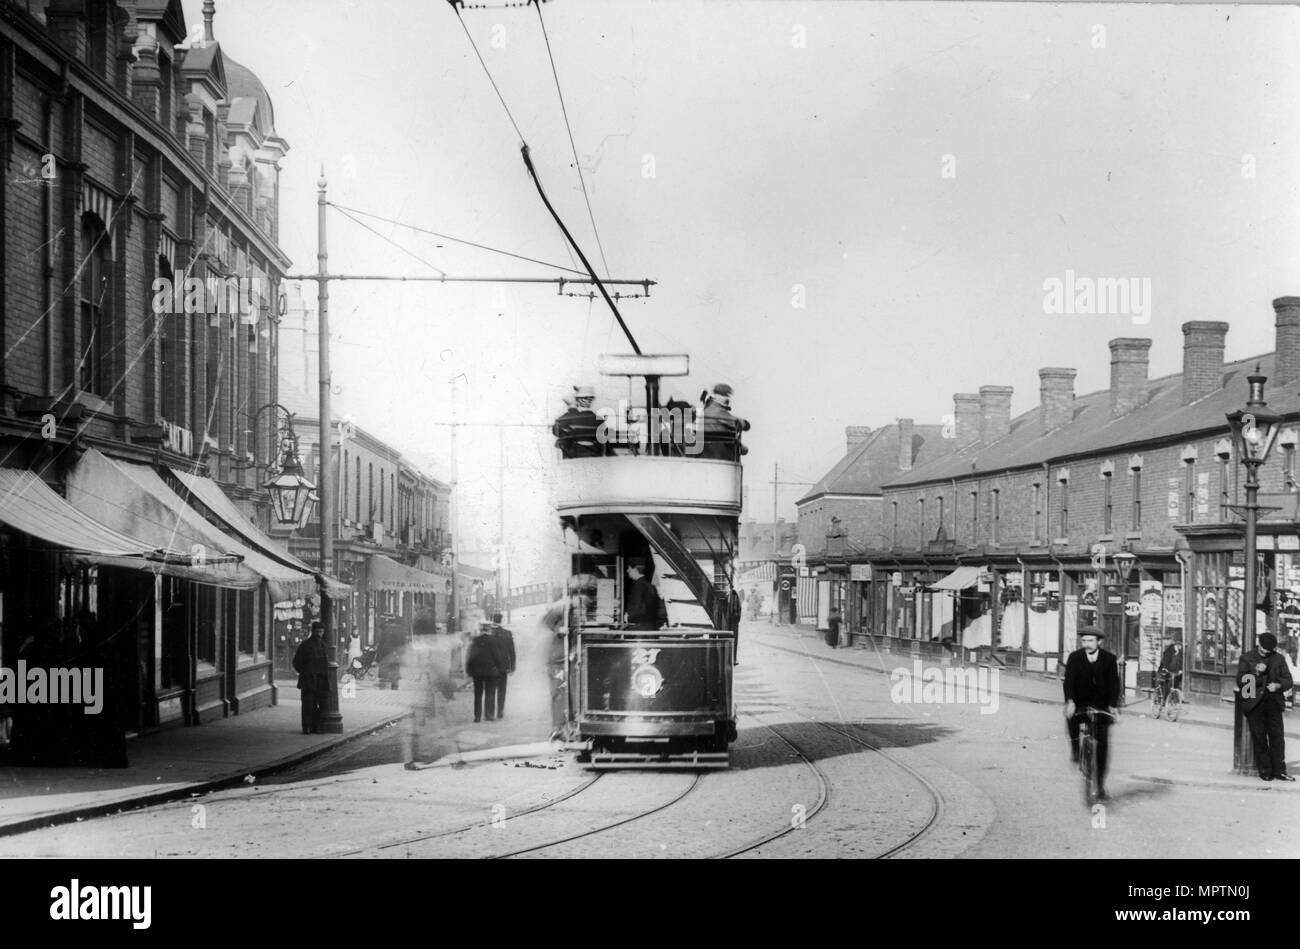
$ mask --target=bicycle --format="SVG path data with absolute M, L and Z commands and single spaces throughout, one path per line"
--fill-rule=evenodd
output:
M 1085 709 L 1086 721 L 1080 722 L 1080 745 L 1079 764 L 1084 782 L 1084 793 L 1086 804 L 1090 808 L 1100 800 L 1101 786 L 1101 777 L 1097 763 L 1097 741 L 1092 727 L 1098 714 L 1114 718 L 1110 712 L 1090 707 Z
M 1158 674 L 1158 680 L 1152 693 L 1152 716 L 1158 720 L 1162 715 L 1169 721 L 1173 722 L 1177 721 L 1183 705 L 1182 690 L 1176 687 L 1169 688 L 1166 695 L 1165 686 L 1174 676 L 1168 669 L 1161 669 Z

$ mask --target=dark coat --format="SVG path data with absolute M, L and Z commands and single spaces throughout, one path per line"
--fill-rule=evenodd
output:
M 317 636 L 311 636 L 298 645 L 292 662 L 294 670 L 299 673 L 297 686 L 300 690 L 315 691 L 324 691 L 328 689 L 328 672 L 326 660 L 326 650 L 323 640 Z
M 1160 663 L 1160 669 L 1166 669 L 1172 674 L 1176 675 L 1182 671 L 1182 655 L 1181 651 L 1176 651 L 1172 644 L 1164 649 Z
M 605 446 L 600 443 L 597 437 L 602 420 L 591 410 L 572 407 L 560 416 L 551 427 L 564 458 L 598 456 L 605 454 Z
M 665 610 L 657 590 L 644 576 L 629 583 L 627 587 L 627 620 L 630 627 L 643 630 L 656 630 L 662 627 Z
M 1237 671 L 1237 685 L 1241 689 L 1247 675 L 1253 675 L 1253 696 L 1247 697 L 1243 691 L 1241 704 L 1244 712 L 1250 712 L 1266 700 L 1281 708 L 1285 705 L 1284 693 L 1293 688 L 1293 681 L 1285 659 L 1276 649 L 1264 657 L 1257 647 L 1241 656 Z M 1280 687 L 1275 692 L 1268 689 L 1269 683 L 1277 683 Z M 1265 669 L 1259 671 L 1261 664 Z
M 495 641 L 493 646 L 498 652 L 498 665 L 505 670 L 503 674 L 513 674 L 516 670 L 516 651 L 512 631 L 498 625 L 492 628 L 492 636 Z
M 702 431 L 703 444 L 702 457 L 735 460 L 747 451 L 740 443 L 741 433 L 750 429 L 750 422 L 735 415 L 728 408 L 711 399 L 704 407 Z
M 466 673 L 473 678 L 495 678 L 507 673 L 508 665 L 502 661 L 508 659 L 504 649 L 498 644 L 502 641 L 488 633 L 478 633 L 471 640 L 466 654 L 465 665 Z
M 1121 693 L 1117 660 L 1115 655 L 1103 649 L 1098 649 L 1098 658 L 1091 664 L 1087 658 L 1084 650 L 1080 648 L 1070 654 L 1067 661 L 1064 680 L 1064 696 L 1067 701 L 1073 701 L 1080 712 L 1087 707 L 1106 709 L 1119 706 Z

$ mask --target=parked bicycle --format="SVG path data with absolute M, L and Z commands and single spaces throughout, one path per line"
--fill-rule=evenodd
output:
M 1080 744 L 1079 766 L 1083 776 L 1085 802 L 1090 809 L 1100 798 L 1102 777 L 1100 773 L 1098 761 L 1098 743 L 1093 731 L 1093 726 L 1099 714 L 1114 718 L 1108 711 L 1090 707 L 1085 709 L 1086 721 L 1081 721 L 1079 738 Z
M 1151 704 L 1152 717 L 1158 719 L 1163 715 L 1169 722 L 1177 721 L 1182 709 L 1184 702 L 1181 689 L 1172 686 L 1171 681 L 1174 675 L 1167 669 L 1160 669 L 1158 675 L 1158 680 L 1152 693 Z

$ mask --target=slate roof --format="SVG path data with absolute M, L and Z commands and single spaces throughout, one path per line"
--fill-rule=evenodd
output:
M 1152 442 L 1221 431 L 1224 437 L 1230 435 L 1225 414 L 1244 407 L 1248 394 L 1247 378 L 1259 364 L 1262 375 L 1272 377 L 1276 355 L 1271 353 L 1225 364 L 1222 387 L 1190 405 L 1182 404 L 1182 373 L 1148 380 L 1148 401 L 1122 417 L 1110 418 L 1110 388 L 1075 397 L 1071 421 L 1043 435 L 1039 406 L 1012 419 L 1010 434 L 987 445 L 974 445 L 920 465 L 887 483 L 891 487 L 959 478 L 976 471 L 984 473 L 1036 466 L 1046 462 L 1068 461 L 1071 457 L 1105 453 Z M 1290 380 L 1287 385 L 1265 384 L 1265 397 L 1271 410 L 1287 416 L 1300 416 L 1300 380 Z
M 862 443 L 850 451 L 802 497 L 795 504 L 801 504 L 825 494 L 838 494 L 876 496 L 881 495 L 883 486 L 901 473 L 898 464 L 898 424 L 894 423 L 877 429 Z M 942 438 L 942 425 L 913 425 L 913 466 L 926 464 L 951 453 L 955 445 L 954 440 Z

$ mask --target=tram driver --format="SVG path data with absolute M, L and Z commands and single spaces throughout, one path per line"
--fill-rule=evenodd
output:
M 574 387 L 574 396 L 566 398 L 567 410 L 553 423 L 552 430 L 564 458 L 587 457 L 596 457 L 606 455 L 605 446 L 601 444 L 597 436 L 601 421 L 592 408 L 595 397 L 594 387 L 584 385 Z

